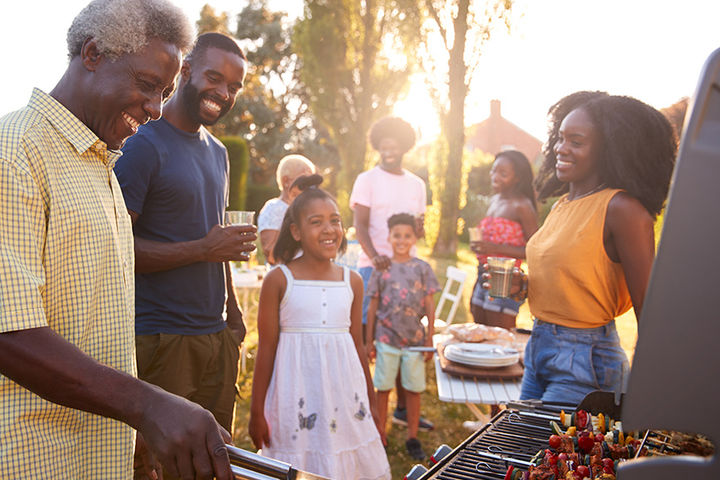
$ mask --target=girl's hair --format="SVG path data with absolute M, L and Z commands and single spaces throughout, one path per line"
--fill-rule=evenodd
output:
M 528 198 L 536 211 L 537 209 L 535 194 L 533 187 L 533 172 L 529 161 L 524 154 L 516 150 L 507 150 L 498 153 L 495 157 L 495 161 L 501 157 L 507 158 L 511 163 L 516 177 L 518 181 L 514 189 L 518 193 Z
M 273 249 L 273 256 L 282 263 L 287 264 L 293 259 L 301 248 L 301 243 L 293 238 L 290 228 L 292 224 L 299 226 L 302 215 L 310 202 L 317 199 L 326 200 L 330 200 L 337 206 L 336 200 L 326 191 L 318 186 L 324 181 L 322 176 L 318 174 L 314 174 L 300 177 L 292 184 L 299 188 L 301 192 L 290 205 L 286 211 L 278 237 L 278 239 Z M 345 252 L 347 245 L 347 241 L 343 232 L 341 244 L 338 252 L 341 254 Z
M 371 145 L 375 150 L 379 150 L 380 143 L 385 138 L 391 138 L 397 141 L 402 151 L 407 152 L 414 146 L 416 139 L 415 131 L 409 123 L 398 117 L 393 117 L 389 116 L 379 120 L 370 127 L 369 138 Z
M 597 164 L 601 182 L 609 187 L 622 189 L 634 197 L 655 217 L 661 212 L 667 195 L 677 152 L 677 140 L 672 127 L 664 115 L 652 107 L 634 98 L 623 96 L 612 96 L 602 92 L 577 92 L 562 99 L 549 109 L 550 132 L 548 141 L 543 150 L 545 158 L 536 180 L 540 200 L 568 192 L 568 185 L 558 180 L 555 173 L 556 156 L 553 147 L 558 142 L 560 123 L 572 110 L 581 109 L 588 115 L 596 130 L 599 139 Z

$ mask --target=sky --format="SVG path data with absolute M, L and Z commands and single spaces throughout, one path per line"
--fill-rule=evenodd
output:
M 563 96 L 578 90 L 604 90 L 610 93 L 634 96 L 657 108 L 664 108 L 684 97 L 693 95 L 704 62 L 715 49 L 720 48 L 720 1 L 710 0 L 516 0 L 510 33 L 498 32 L 491 38 L 477 67 L 466 109 L 466 125 L 487 119 L 490 99 L 500 99 L 504 117 L 540 139 L 545 140 L 547 109 Z M 65 34 L 73 18 L 88 0 L 25 0 L 17 2 L 4 2 L 0 10 L 0 61 L 3 67 L 0 83 L 0 114 L 22 107 L 27 101 L 34 86 L 50 91 L 67 67 Z M 410 97 L 398 104 L 396 111 L 420 129 L 420 139 L 427 141 L 438 131 L 437 121 L 426 93 L 424 80 L 417 78 L 410 90 Z M 176 0 L 194 24 L 204 3 L 234 15 L 242 8 L 243 0 Z M 302 0 L 270 0 L 274 8 L 289 9 L 292 15 L 301 14 Z

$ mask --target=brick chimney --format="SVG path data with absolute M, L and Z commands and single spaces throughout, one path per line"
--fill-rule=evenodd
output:
M 498 118 L 501 117 L 501 101 L 496 99 L 494 99 L 490 101 L 490 117 L 494 118 Z

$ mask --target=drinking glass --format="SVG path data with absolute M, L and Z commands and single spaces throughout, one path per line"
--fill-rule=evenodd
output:
M 236 225 L 253 225 L 254 219 L 255 211 L 237 211 L 229 210 L 225 212 L 225 226 Z
M 490 286 L 489 293 L 490 296 L 503 298 L 509 296 L 512 282 L 513 272 L 514 266 L 516 262 L 516 258 L 502 257 L 496 257 L 490 256 L 487 258 L 490 277 L 489 282 Z

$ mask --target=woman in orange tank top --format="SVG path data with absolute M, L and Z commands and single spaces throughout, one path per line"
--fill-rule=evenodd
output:
M 671 125 L 659 111 L 633 98 L 609 95 L 602 92 L 578 92 L 561 99 L 549 111 L 551 130 L 544 152 L 545 160 L 536 179 L 540 200 L 562 194 L 543 224 L 526 246 L 529 275 L 515 284 L 521 295 L 526 292 L 535 323 L 525 354 L 525 371 L 520 398 L 576 404 L 591 390 L 622 390 L 629 365 L 615 330 L 614 317 L 633 306 L 639 318 L 654 256 L 654 219 L 663 209 L 676 154 L 676 140 Z

